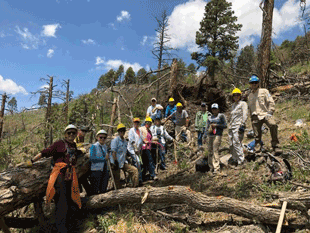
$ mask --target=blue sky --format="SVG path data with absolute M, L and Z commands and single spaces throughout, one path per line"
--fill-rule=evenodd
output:
M 153 1 L 149 0 L 123 1 L 116 0 L 108 2 L 100 0 L 33 0 L 25 1 L 9 0 L 0 0 L 0 93 L 7 92 L 11 97 L 16 96 L 18 103 L 18 107 L 29 107 L 38 102 L 38 96 L 32 98 L 30 93 L 41 88 L 46 83 L 40 82 L 40 78 L 45 78 L 49 75 L 55 76 L 56 84 L 61 85 L 61 79 L 71 79 L 71 88 L 74 92 L 74 96 L 84 93 L 89 93 L 97 84 L 99 77 L 111 68 L 117 69 L 120 64 L 124 65 L 126 70 L 130 65 L 137 71 L 142 68 L 155 70 L 157 65 L 151 53 L 152 45 L 154 41 L 156 24 L 154 17 L 159 15 L 163 10 L 167 10 L 170 25 L 171 45 L 179 49 L 178 56 L 188 64 L 193 62 L 190 57 L 190 53 L 196 50 L 195 41 L 195 33 L 198 29 L 204 12 L 204 7 L 207 1 L 199 0 L 186 1 L 180 0 L 161 0 Z M 293 40 L 299 35 L 304 34 L 297 19 L 300 15 L 299 0 L 276 0 L 276 7 L 274 13 L 274 43 L 279 44 L 286 39 Z M 240 48 L 252 43 L 257 44 L 260 37 L 262 12 L 259 8 L 260 0 L 231 0 L 235 13 L 243 27 L 240 33 Z

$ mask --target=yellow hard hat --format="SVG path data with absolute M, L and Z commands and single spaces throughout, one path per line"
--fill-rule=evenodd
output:
M 134 117 L 133 122 L 140 122 L 140 118 L 135 118 Z
M 241 90 L 237 88 L 235 88 L 232 92 L 232 94 L 242 94 Z
M 150 117 L 146 117 L 145 122 L 152 122 L 152 119 Z
M 169 98 L 169 102 L 174 102 L 175 101 L 174 98 L 170 97 L 172 98 Z
M 182 102 L 181 104 L 180 102 L 176 104 L 176 107 L 183 107 Z
M 117 131 L 121 129 L 126 129 L 126 126 L 124 124 L 120 123 L 119 125 L 118 123 L 117 130 Z

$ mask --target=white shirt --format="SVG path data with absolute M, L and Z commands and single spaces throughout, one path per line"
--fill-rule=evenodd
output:
M 173 140 L 173 139 L 167 132 L 162 125 L 158 127 L 159 126 L 154 125 L 150 127 L 150 131 L 151 131 L 153 138 L 154 136 L 158 137 L 157 131 L 159 133 L 160 137 L 160 142 L 163 146 L 165 143 L 165 138 L 170 139 L 168 140 Z
M 146 115 L 149 115 L 147 116 L 151 117 L 156 114 L 156 111 L 153 112 L 153 110 L 156 106 L 157 108 L 158 109 L 163 109 L 163 107 L 159 104 L 155 104 L 157 105 L 153 106 L 152 105 L 148 107 Z

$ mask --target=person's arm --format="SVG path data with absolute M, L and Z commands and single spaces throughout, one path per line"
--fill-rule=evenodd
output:
M 186 119 L 186 124 L 185 125 L 187 129 L 189 125 L 189 116 L 187 112 L 187 111 L 184 110 L 184 116 Z
M 246 123 L 248 115 L 248 107 L 246 102 L 244 102 L 242 106 L 242 120 L 241 125 L 244 126 L 246 125 Z
M 164 130 L 164 137 L 171 141 L 173 141 L 173 139 L 168 133 L 165 128 Z
M 267 89 L 266 91 L 266 99 L 268 110 L 268 114 L 273 115 L 273 114 L 275 110 L 275 103 L 271 95 Z
M 175 115 L 176 111 L 175 110 L 172 114 L 167 117 L 164 123 L 166 123 L 166 121 L 170 119 Z
M 216 127 L 223 129 L 227 128 L 227 124 L 225 115 L 223 114 L 221 114 L 220 117 L 220 123 L 215 125 L 217 126 Z
M 167 118 L 169 113 L 170 106 L 169 104 L 166 108 L 165 113 L 165 118 Z
M 204 129 L 203 136 L 203 138 L 206 138 L 208 134 L 208 130 L 210 127 L 210 122 L 209 118 L 208 118 L 206 126 Z
M 151 107 L 152 106 L 148 107 L 146 114 L 146 117 L 150 117 L 151 115 Z

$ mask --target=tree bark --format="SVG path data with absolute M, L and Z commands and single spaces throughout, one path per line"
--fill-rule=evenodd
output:
M 2 139 L 2 134 L 3 130 L 4 118 L 5 105 L 7 96 L 5 92 L 2 96 L 2 102 L 0 116 L 0 142 Z
M 44 143 L 45 148 L 49 146 L 52 141 L 52 135 L 50 135 L 49 131 L 51 130 L 50 127 L 49 122 L 50 124 L 51 108 L 52 103 L 53 89 L 53 76 L 50 76 L 49 88 L 48 93 L 48 99 L 46 113 L 45 117 L 46 127 L 46 133 Z
M 112 109 L 110 124 L 112 126 L 114 125 L 114 121 L 116 112 L 117 102 L 117 98 L 115 97 L 113 102 Z M 113 128 L 111 127 L 109 127 L 108 132 L 108 137 L 110 137 L 113 133 Z
M 261 87 L 265 88 L 268 87 L 270 72 L 269 68 L 270 64 L 271 45 L 272 41 L 271 36 L 272 38 L 272 24 L 273 14 L 274 4 L 274 0 L 262 0 L 264 1 L 264 5 L 262 9 L 263 11 L 263 15 L 262 32 L 260 45 L 259 50 L 259 57 L 258 62 L 259 60 L 258 69 L 258 75 L 261 81 Z
M 169 97 L 174 97 L 172 98 L 177 99 L 178 94 L 177 87 L 178 81 L 177 76 L 178 78 L 178 72 L 177 59 L 173 59 L 173 62 L 172 62 L 170 74 Z
M 141 199 L 148 193 L 145 203 L 158 203 L 181 204 L 186 204 L 196 209 L 206 212 L 224 212 L 238 215 L 247 218 L 259 221 L 264 223 L 277 224 L 280 214 L 280 210 L 263 207 L 249 203 L 230 198 L 222 197 L 209 197 L 201 193 L 197 193 L 188 187 L 178 186 L 168 186 L 170 187 L 150 188 L 152 187 L 134 188 L 128 188 L 110 192 L 90 197 L 86 205 L 89 208 L 102 208 L 108 206 L 119 204 L 128 204 L 128 199 L 132 205 L 133 203 L 141 204 Z
M 68 113 L 69 105 L 70 89 L 70 80 L 69 78 L 66 82 L 65 80 L 66 86 L 67 84 L 66 90 L 67 88 L 66 93 L 66 97 L 65 112 L 65 121 L 67 125 L 68 121 Z

